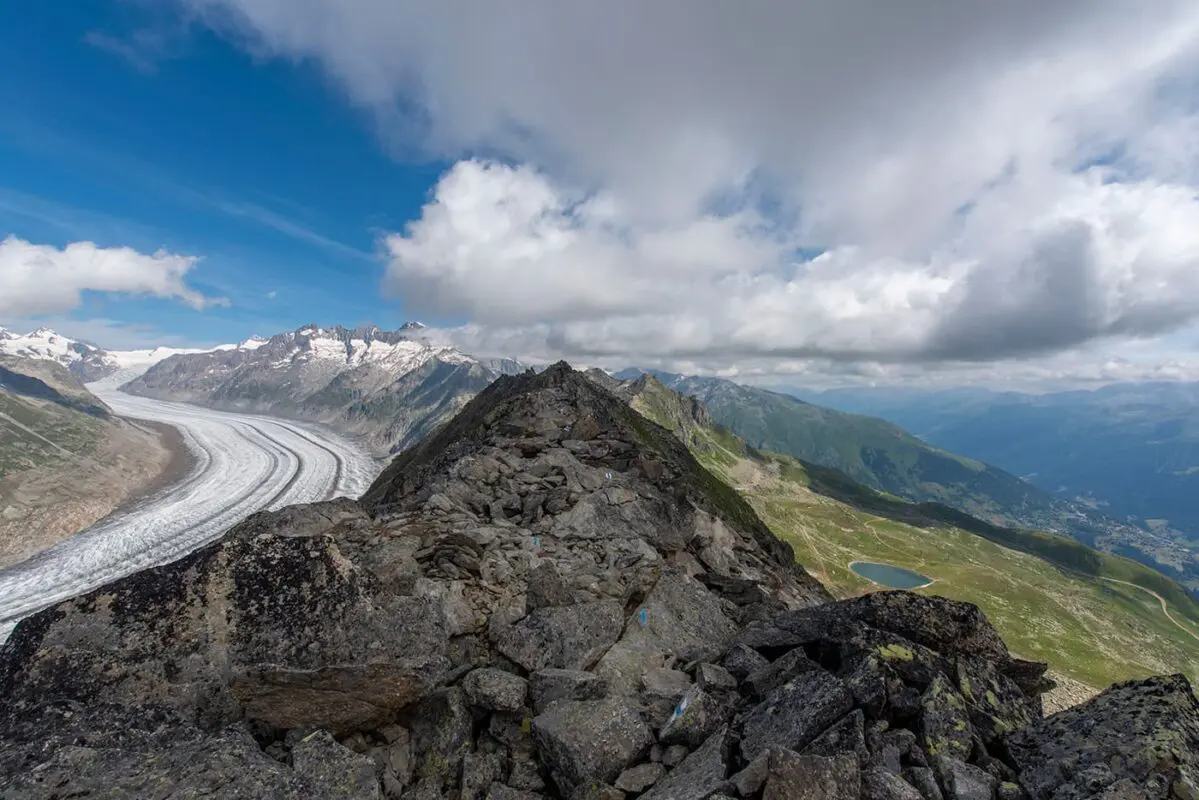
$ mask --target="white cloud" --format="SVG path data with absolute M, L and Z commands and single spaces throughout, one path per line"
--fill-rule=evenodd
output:
M 1199 218 L 1194 69 L 1199 63 L 1199 7 L 1191 0 L 916 0 L 906 3 L 829 0 L 731 5 L 717 0 L 614 0 L 604 3 L 347 0 L 182 0 L 207 20 L 260 52 L 320 61 L 356 103 L 374 112 L 385 132 L 412 137 L 436 155 L 495 152 L 510 166 L 465 160 L 445 174 L 420 219 L 385 241 L 392 258 L 386 286 L 409 306 L 468 316 L 476 325 L 454 334 L 490 351 L 498 345 L 575 358 L 686 359 L 698 365 L 817 359 L 886 364 L 1002 360 L 1162 334 L 1186 325 L 1199 314 Z M 796 253 L 814 249 L 826 255 L 798 265 Z
M 1100 337 L 1156 335 L 1199 318 L 1199 203 L 1192 189 L 1174 185 L 1106 182 L 1100 170 L 1061 176 L 1046 199 L 1024 196 L 1022 189 L 997 189 L 982 200 L 952 239 L 921 262 L 872 255 L 864 248 L 842 247 L 800 264 L 787 257 L 796 244 L 773 232 L 751 211 L 722 217 L 700 216 L 685 224 L 649 226 L 622 218 L 609 198 L 563 192 L 533 170 L 467 161 L 447 172 L 419 220 L 385 241 L 391 254 L 388 287 L 420 307 L 468 315 L 476 325 L 470 338 L 476 348 L 496 350 L 486 337 L 569 356 L 642 358 L 723 357 L 829 358 L 890 361 L 983 360 L 1069 348 Z
M 74 242 L 60 249 L 50 245 L 35 245 L 11 235 L 0 241 L 0 314 L 7 316 L 32 316 L 61 313 L 80 306 L 84 290 L 173 299 L 195 309 L 228 303 L 224 298 L 210 298 L 186 285 L 185 277 L 198 261 L 198 257 L 177 255 L 161 251 L 147 255 L 128 248 L 102 248 L 91 242 Z

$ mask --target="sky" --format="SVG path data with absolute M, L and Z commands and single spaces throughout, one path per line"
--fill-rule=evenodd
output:
M 81 0 L 0 6 L 0 325 L 17 329 L 43 323 L 108 347 L 216 343 L 318 323 L 391 327 L 415 318 L 471 353 L 618 367 L 635 364 L 778 385 L 983 383 L 1024 389 L 1146 379 L 1199 379 L 1199 6 L 1191 0 L 911 0 L 907 3 L 680 0 L 583 2 L 467 0 Z

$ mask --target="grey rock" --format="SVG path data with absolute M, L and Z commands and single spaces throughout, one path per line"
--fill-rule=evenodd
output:
M 673 656 L 681 662 L 710 661 L 718 658 L 725 650 L 735 633 L 736 627 L 726 614 L 718 598 L 696 580 L 677 570 L 663 567 L 662 572 L 640 607 L 635 610 L 625 625 L 620 640 L 604 656 L 596 668 L 597 672 L 607 678 L 615 690 L 634 691 L 642 675 L 649 669 L 659 665 L 667 656 Z
M 943 794 L 937 781 L 936 774 L 930 767 L 911 767 L 905 769 L 903 773 L 905 780 L 919 791 L 924 800 L 944 800 Z
M 800 755 L 784 748 L 773 752 L 768 776 L 763 794 L 763 800 L 790 800 L 795 797 L 807 800 L 857 800 L 860 796 L 860 773 L 856 758 L 845 754 L 833 758 Z
M 456 779 L 464 757 L 471 749 L 473 719 L 461 689 L 456 686 L 435 691 L 406 713 L 407 727 L 411 729 L 414 772 L 418 779 L 428 779 L 446 787 Z
M 556 700 L 591 700 L 600 699 L 606 695 L 608 687 L 605 680 L 594 673 L 581 670 L 569 670 L 549 668 L 533 672 L 529 680 L 529 694 L 535 713 L 540 713 Z
M 431 689 L 447 668 L 445 625 L 426 599 L 390 595 L 370 574 L 347 559 L 329 532 L 349 507 L 353 519 L 366 519 L 350 500 L 253 515 L 219 541 L 170 564 L 136 573 L 24 621 L 7 645 L 0 677 L 10 709 L 35 706 L 48 696 L 85 702 L 99 701 L 137 708 L 153 698 L 156 705 L 180 711 L 204 725 L 221 725 L 243 717 L 276 728 L 325 728 L 336 734 L 375 727 Z M 290 532 L 291 525 L 303 526 L 304 536 Z
M 316 796 L 311 783 L 260 751 L 255 741 L 243 730 L 231 728 L 209 736 L 175 727 L 169 741 L 154 742 L 149 736 L 144 743 L 125 742 L 123 746 L 104 746 L 115 742 L 98 742 L 86 747 L 66 741 L 46 752 L 39 751 L 16 766 L 2 764 L 4 757 L 17 755 L 16 750 L 0 740 L 0 797 L 28 800 L 59 800 L 66 797 L 101 797 L 116 800 L 143 800 L 156 794 L 221 797 L 276 798 L 299 800 Z
M 544 800 L 545 795 L 531 791 L 522 790 L 505 785 L 497 782 L 492 784 L 488 789 L 486 796 L 486 800 Z
M 853 753 L 861 763 L 865 761 L 869 755 L 867 748 L 864 731 L 864 715 L 860 708 L 854 711 L 827 729 L 803 749 L 802 754 L 831 757 L 844 753 Z
M 685 745 L 673 745 L 668 747 L 664 751 L 662 761 L 668 768 L 672 768 L 676 766 L 686 759 L 691 750 Z
M 756 670 L 745 679 L 744 683 L 755 696 L 763 697 L 795 676 L 806 672 L 820 669 L 819 665 L 807 658 L 802 648 L 796 648 L 772 662 Z
M 571 605 L 574 600 L 569 589 L 553 562 L 545 561 L 532 570 L 528 575 L 526 592 L 527 596 L 527 606 L 530 611 L 540 608 Z
M 625 769 L 648 753 L 653 741 L 650 731 L 642 719 L 632 698 L 609 698 L 595 701 L 559 701 L 551 704 L 547 710 L 533 719 L 532 730 L 541 759 L 549 768 L 561 790 L 566 794 L 592 782 L 610 783 Z
M 491 785 L 502 780 L 506 771 L 505 757 L 500 753 L 476 753 L 467 753 L 463 759 L 461 785 L 461 800 L 478 800 L 483 797 Z
M 1012 763 L 1020 773 L 1020 781 L 1034 800 L 1055 797 L 1085 796 L 1083 792 L 1099 790 L 1082 784 L 1090 768 L 1118 766 L 1108 770 L 1106 781 L 1113 784 L 1126 779 L 1142 788 L 1157 780 L 1167 787 L 1184 771 L 1194 776 L 1199 770 L 1199 704 L 1185 675 L 1173 675 L 1117 684 L 1086 703 L 1058 713 L 1004 739 Z
M 375 763 L 371 758 L 357 754 L 337 743 L 328 732 L 319 731 L 301 740 L 291 751 L 293 770 L 311 785 L 315 796 L 353 800 L 373 800 L 381 797 L 380 789 L 375 770 Z
M 945 800 L 992 800 L 999 781 L 980 768 L 949 756 L 933 756 L 933 768 Z
M 496 644 L 498 651 L 531 672 L 547 668 L 574 669 L 578 670 L 590 668 L 617 641 L 624 623 L 623 611 L 619 603 L 607 599 L 568 606 L 536 609 L 505 632 Z
M 764 785 L 770 774 L 772 759 L 775 758 L 776 748 L 771 748 L 762 752 L 742 770 L 731 777 L 730 782 L 741 797 L 751 797 L 758 793 Z
M 770 664 L 769 660 L 752 648 L 744 644 L 738 644 L 731 647 L 721 660 L 722 665 L 739 681 L 745 680 L 751 673 Z
M 772 745 L 799 751 L 852 709 L 852 698 L 842 682 L 835 677 L 822 671 L 809 671 L 801 674 L 769 694 L 766 699 L 750 711 L 745 721 L 741 750 L 744 757 L 751 760 Z
M 614 784 L 617 789 L 633 793 L 641 793 L 660 780 L 666 773 L 666 768 L 658 763 L 648 763 L 636 766 L 626 770 L 619 775 Z
M 728 729 L 721 729 L 715 733 L 698 749 L 689 755 L 654 786 L 642 796 L 643 800 L 706 800 L 722 790 L 726 785 L 727 767 L 730 746 Z
M 696 670 L 696 680 L 699 686 L 706 691 L 710 692 L 731 691 L 737 689 L 738 681 L 726 668 L 714 664 L 700 663 Z
M 863 771 L 861 778 L 861 800 L 924 800 L 923 795 L 909 783 L 893 772 L 883 768 L 877 767 Z
M 937 676 L 921 698 L 920 729 L 923 747 L 931 757 L 942 755 L 963 760 L 968 760 L 973 750 L 974 733 L 964 699 L 944 676 Z
M 696 684 L 685 694 L 660 730 L 658 738 L 661 743 L 667 745 L 682 744 L 694 748 L 699 746 L 729 721 L 736 709 L 729 694 L 708 692 Z
M 499 711 L 516 711 L 524 705 L 527 689 L 527 682 L 523 678 L 503 670 L 492 668 L 481 668 L 472 671 L 463 679 L 462 686 L 469 704 L 480 709 Z
M 541 776 L 537 763 L 531 760 L 520 759 L 512 762 L 507 781 L 507 785 L 514 788 L 532 792 L 540 792 L 546 789 L 545 783 Z

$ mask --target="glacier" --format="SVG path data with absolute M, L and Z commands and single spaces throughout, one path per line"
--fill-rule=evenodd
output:
M 124 369 L 86 387 L 121 417 L 168 424 L 179 430 L 195 461 L 189 474 L 179 482 L 106 517 L 80 533 L 20 563 L 0 570 L 0 642 L 4 642 L 19 619 L 55 603 L 87 592 L 136 571 L 172 561 L 212 541 L 250 514 L 291 505 L 362 494 L 383 467 L 364 448 L 319 426 L 263 416 L 217 411 L 192 405 L 133 396 L 117 390 L 138 371 Z

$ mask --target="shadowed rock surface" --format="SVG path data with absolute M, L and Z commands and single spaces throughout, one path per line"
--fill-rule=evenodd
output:
M 1185 797 L 1193 790 L 1199 711 L 1186 679 L 1177 676 L 1118 686 L 1086 705 L 1045 721 L 1041 709 L 1045 665 L 1014 659 L 977 607 L 899 591 L 834 602 L 735 493 L 702 469 L 675 438 L 580 373 L 558 364 L 542 373 L 499 379 L 433 437 L 401 454 L 359 502 L 341 500 L 255 515 L 203 550 L 48 609 L 22 622 L 0 653 L 0 798 L 114 797 L 592 798 L 984 798 Z

